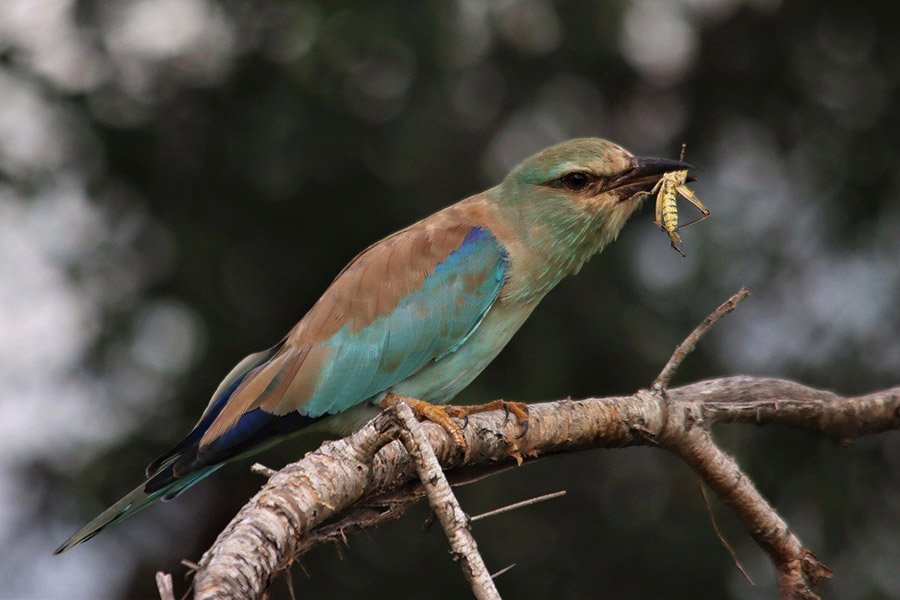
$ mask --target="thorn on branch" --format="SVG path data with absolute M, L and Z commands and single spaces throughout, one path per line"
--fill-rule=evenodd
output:
M 472 522 L 498 515 L 503 513 L 535 504 L 566 495 L 565 489 L 557 492 L 547 494 L 511 504 L 471 517 L 470 520 Z
M 285 576 L 287 587 L 291 600 L 296 600 L 296 597 L 293 582 L 293 577 L 292 572 L 290 568 L 285 570 Z
M 509 571 L 516 566 L 516 563 L 513 563 L 491 575 L 491 579 L 495 579 Z
M 259 463 L 255 463 L 250 467 L 250 471 L 255 474 L 260 475 L 267 478 L 270 478 L 275 475 L 277 471 Z
M 755 583 L 740 561 L 734 549 L 724 536 L 719 528 L 705 488 L 701 481 L 698 486 L 702 496 L 714 533 L 722 545 L 730 555 L 736 567 L 752 587 L 756 587 Z
M 198 564 L 192 561 L 186 559 L 182 559 L 179 563 L 188 569 L 186 576 L 190 576 L 194 574 L 200 568 Z
M 311 575 L 301 560 L 298 559 L 294 561 L 294 564 L 297 564 L 307 579 L 311 579 Z

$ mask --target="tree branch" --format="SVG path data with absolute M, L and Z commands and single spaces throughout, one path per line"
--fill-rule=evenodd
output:
M 700 382 L 667 390 L 667 399 L 645 390 L 630 396 L 567 400 L 529 405 L 530 426 L 526 434 L 517 440 L 518 425 L 501 411 L 472 415 L 464 432 L 470 450 L 465 465 L 442 428 L 426 422 L 421 425 L 444 468 L 454 469 L 500 462 L 512 463 L 520 452 L 528 461 L 542 455 L 596 448 L 660 445 L 680 455 L 695 469 L 725 505 L 736 511 L 752 536 L 775 561 L 780 573 L 789 568 L 794 578 L 781 577 L 783 587 L 804 576 L 811 583 L 821 577 L 818 561 L 792 536 L 788 544 L 773 545 L 773 533 L 790 531 L 729 456 L 717 448 L 707 433 L 707 426 L 718 423 L 782 424 L 814 430 L 845 444 L 858 437 L 900 428 L 900 387 L 851 398 L 778 379 L 738 376 Z M 422 493 L 390 496 L 387 492 L 402 490 L 416 477 L 414 466 L 400 443 L 394 441 L 377 450 L 384 441 L 385 415 L 381 415 L 350 437 L 327 443 L 303 459 L 280 470 L 236 516 L 201 560 L 195 583 L 196 598 L 235 597 L 260 597 L 274 577 L 289 567 L 295 557 L 311 548 L 310 533 L 327 521 L 359 502 L 363 510 L 355 519 L 327 530 L 321 539 L 329 539 L 395 518 Z
M 433 505 L 450 502 L 450 509 L 436 511 L 450 539 L 464 531 L 470 538 L 465 517 L 448 486 L 431 484 L 446 482 L 435 464 L 425 465 L 428 455 L 440 462 L 455 485 L 470 483 L 510 468 L 513 464 L 556 453 L 588 449 L 648 445 L 664 448 L 680 456 L 739 518 L 755 540 L 769 555 L 777 571 L 782 599 L 817 599 L 812 587 L 832 572 L 803 545 L 736 462 L 716 445 L 708 429 L 713 425 L 734 423 L 779 424 L 815 430 L 844 445 L 861 436 L 900 428 L 900 387 L 856 397 L 846 397 L 779 379 L 742 376 L 714 379 L 667 390 L 671 376 L 707 330 L 748 295 L 743 288 L 708 317 L 677 349 L 650 389 L 630 396 L 565 400 L 529 405 L 529 426 L 523 434 L 516 420 L 500 410 L 469 416 L 464 432 L 468 450 L 463 456 L 443 429 L 431 423 L 398 427 L 403 444 L 395 440 L 400 418 L 394 411 L 385 411 L 351 436 L 324 444 L 316 451 L 277 472 L 241 510 L 202 557 L 195 578 L 195 598 L 263 597 L 273 579 L 289 568 L 294 560 L 322 541 L 345 541 L 348 534 L 398 518 L 410 506 L 428 493 Z M 477 576 L 484 597 L 496 598 L 496 588 L 483 586 L 487 572 L 471 538 L 464 573 Z M 418 451 L 430 446 L 434 453 Z
M 160 596 L 160 600 L 175 600 L 174 591 L 174 587 L 171 574 L 160 571 L 155 574 L 158 591 Z
M 738 291 L 718 307 L 697 326 L 686 339 L 678 345 L 664 367 L 651 386 L 654 391 L 661 391 L 666 389 L 675 373 L 683 361 L 696 347 L 700 340 L 711 328 L 716 322 L 736 308 L 738 304 L 749 296 L 749 290 L 745 287 L 741 287 Z
M 430 504 L 446 533 L 454 559 L 460 562 L 465 576 L 478 600 L 500 600 L 500 597 L 469 528 L 469 519 L 460 506 L 433 450 L 411 408 L 401 400 L 391 409 L 401 426 L 399 436 L 408 453 L 412 456 L 421 482 L 425 489 Z

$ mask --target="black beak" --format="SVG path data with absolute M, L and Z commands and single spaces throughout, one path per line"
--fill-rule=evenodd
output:
M 650 157 L 632 157 L 633 166 L 626 173 L 631 173 L 631 177 L 641 177 L 657 175 L 661 175 L 668 172 L 683 170 L 690 170 L 695 168 L 692 164 L 680 161 Z
M 696 169 L 692 164 L 681 161 L 650 157 L 632 157 L 631 166 L 618 176 L 608 181 L 602 191 L 608 191 L 621 188 L 627 188 L 628 197 L 638 192 L 649 192 L 664 173 L 669 172 Z M 693 177 L 688 176 L 686 181 L 696 181 Z

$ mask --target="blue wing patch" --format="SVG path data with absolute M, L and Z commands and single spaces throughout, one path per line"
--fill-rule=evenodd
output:
M 247 375 L 275 356 L 280 346 L 246 358 L 224 381 L 193 431 L 174 448 L 152 463 L 147 473 L 151 478 L 147 491 L 159 489 L 197 470 L 251 450 L 267 441 L 280 437 L 332 414 L 342 412 L 375 396 L 458 348 L 477 327 L 499 294 L 508 270 L 507 254 L 493 234 L 485 228 L 473 227 L 459 246 L 426 277 L 420 289 L 402 298 L 393 312 L 377 319 L 360 331 L 353 331 L 346 325 L 325 342 L 328 354 L 313 395 L 300 410 L 277 416 L 258 407 L 249 411 L 222 435 L 201 446 L 200 440 Z
M 338 413 L 375 396 L 459 347 L 475 329 L 498 296 L 508 270 L 507 252 L 487 228 L 474 227 L 465 237 L 461 244 L 426 277 L 420 289 L 404 297 L 393 312 L 377 319 L 361 331 L 352 331 L 345 326 L 324 343 L 329 349 L 329 359 L 320 374 L 315 394 L 301 408 L 302 413 L 312 417 Z

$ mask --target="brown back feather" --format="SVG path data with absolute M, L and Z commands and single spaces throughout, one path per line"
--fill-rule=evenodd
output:
M 328 351 L 322 344 L 346 325 L 353 332 L 359 332 L 379 317 L 390 315 L 403 297 L 419 289 L 428 275 L 460 245 L 475 223 L 461 205 L 455 205 L 374 244 L 355 257 L 338 275 L 319 300 L 288 334 L 280 351 L 267 362 L 248 374 L 202 438 L 201 447 L 219 437 L 235 425 L 244 414 L 256 408 L 281 415 L 300 408 L 315 392 L 318 377 L 327 358 Z

